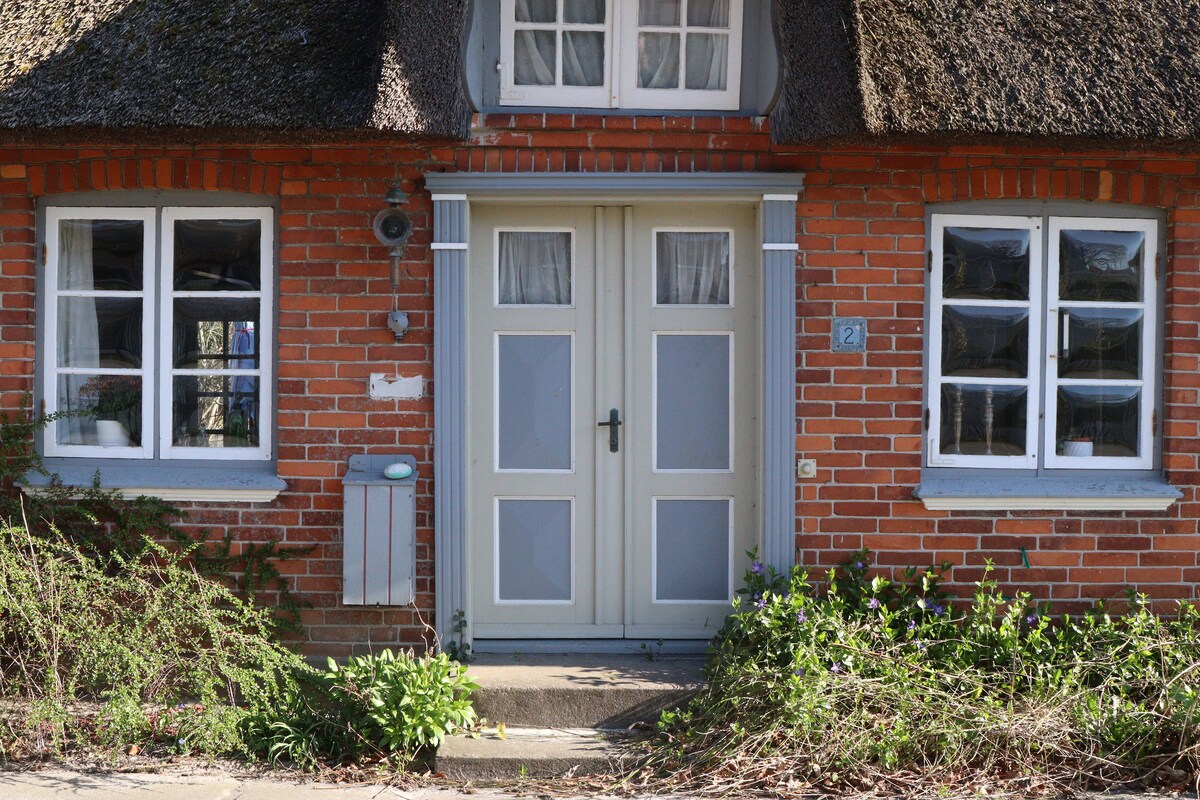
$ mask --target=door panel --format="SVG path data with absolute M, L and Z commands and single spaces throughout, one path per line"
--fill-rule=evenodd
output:
M 728 611 L 734 580 L 755 540 L 756 279 L 758 270 L 755 206 L 722 204 L 519 208 L 485 204 L 472 206 L 469 305 L 470 576 L 473 631 L 478 638 L 709 637 Z M 613 409 L 621 423 L 613 453 L 607 423 Z

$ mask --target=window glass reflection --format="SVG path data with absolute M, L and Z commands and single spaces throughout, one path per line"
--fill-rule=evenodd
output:
M 1057 402 L 1057 454 L 1075 457 L 1137 457 L 1139 453 L 1140 430 L 1139 415 L 1141 389 L 1136 387 L 1083 386 L 1059 387 Z
M 941 420 L 940 443 L 941 453 L 949 455 L 1025 455 L 1028 390 L 1025 386 L 946 384 L 941 389 Z
M 1027 374 L 1029 323 L 1029 311 L 1023 308 L 1013 309 L 946 306 L 943 311 L 942 340 L 943 376 L 1025 378 Z
M 948 299 L 1028 300 L 1030 275 L 1030 230 L 946 227 L 943 238 L 943 294 Z
M 1060 235 L 1059 247 L 1060 257 L 1059 291 L 1061 299 L 1079 301 L 1140 302 L 1142 289 L 1145 234 L 1140 231 L 1063 230 Z

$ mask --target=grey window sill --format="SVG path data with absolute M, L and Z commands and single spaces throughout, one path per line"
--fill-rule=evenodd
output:
M 263 464 L 261 469 L 233 469 L 226 465 L 170 465 L 160 462 L 152 465 L 98 465 L 94 463 L 62 466 L 47 465 L 51 472 L 57 475 L 62 484 L 69 487 L 91 487 L 98 469 L 100 473 L 100 488 L 119 491 L 125 497 L 149 496 L 172 502 L 212 502 L 261 503 L 273 501 L 286 487 L 286 483 L 276 475 L 274 464 Z M 50 484 L 48 477 L 32 472 L 25 475 L 20 488 L 27 494 L 35 494 Z
M 1163 511 L 1182 497 L 1182 493 L 1168 483 L 1162 475 L 1153 473 L 1142 476 L 1092 474 L 1004 476 L 989 475 L 987 470 L 959 470 L 952 473 L 924 473 L 915 494 L 929 510 L 961 510 L 984 511 L 1009 510 L 1084 511 Z

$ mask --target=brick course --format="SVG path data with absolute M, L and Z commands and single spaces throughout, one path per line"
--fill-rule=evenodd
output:
M 41 195 L 92 190 L 161 189 L 221 190 L 261 195 L 279 203 L 278 470 L 290 488 L 271 505 L 191 505 L 188 523 L 219 535 L 230 528 L 240 541 L 278 540 L 317 545 L 310 557 L 283 569 L 312 609 L 304 612 L 309 652 L 338 655 L 367 646 L 419 641 L 433 609 L 432 400 L 373 400 L 366 397 L 369 372 L 395 372 L 432 379 L 432 208 L 420 177 L 434 171 L 802 171 L 806 176 L 798 210 L 797 456 L 818 459 L 818 479 L 796 485 L 797 547 L 802 564 L 833 565 L 850 550 L 870 546 L 884 567 L 952 560 L 957 582 L 976 580 L 990 558 L 1002 583 L 1077 608 L 1090 599 L 1115 596 L 1129 582 L 1159 598 L 1194 597 L 1200 573 L 1197 487 L 1200 483 L 1200 157 L 1170 153 L 1066 150 L 1025 145 L 938 145 L 772 146 L 762 120 L 714 117 L 613 117 L 558 114 L 500 114 L 480 118 L 469 142 L 385 140 L 335 144 L 180 146 L 0 146 L 0 409 L 18 409 L 34 383 L 35 201 Z M 920 473 L 926 209 L 931 202 L 1000 199 L 1081 200 L 1132 204 L 1166 209 L 1168 278 L 1164 327 L 1165 469 L 1185 497 L 1164 513 L 933 512 L 911 497 Z M 352 453 L 398 451 L 413 453 L 423 474 L 418 487 L 418 610 L 340 607 L 340 478 Z M 413 326 L 403 343 L 395 343 L 384 321 L 393 304 L 386 251 L 375 242 L 369 227 L 387 189 L 396 183 L 412 196 L 407 208 L 415 223 L 398 300 Z M 868 317 L 868 351 L 864 354 L 829 353 L 830 318 L 835 315 Z

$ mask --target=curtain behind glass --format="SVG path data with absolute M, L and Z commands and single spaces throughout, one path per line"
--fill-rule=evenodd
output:
M 657 236 L 657 303 L 661 305 L 675 304 L 692 305 L 728 305 L 730 273 L 729 260 L 729 235 L 722 232 L 660 232 Z
M 563 32 L 562 46 L 563 50 L 563 86 L 602 86 L 604 82 L 604 33 L 597 31 L 574 31 L 568 30 Z
M 91 297 L 75 297 L 68 303 L 59 303 L 59 321 L 58 366 L 99 366 L 99 330 L 95 299 Z M 61 222 L 58 273 L 58 287 L 90 292 L 94 287 L 93 223 L 89 220 Z M 85 431 L 90 438 L 95 429 L 95 420 L 88 415 L 63 417 L 57 425 L 59 443 L 83 443 Z M 61 377 L 66 387 L 66 404 L 60 411 L 81 411 L 78 403 L 81 389 L 91 376 L 87 375 L 68 374 Z
M 507 231 L 499 233 L 499 303 L 503 305 L 569 305 L 571 301 L 571 275 L 570 250 L 571 234 L 564 232 L 524 232 Z

